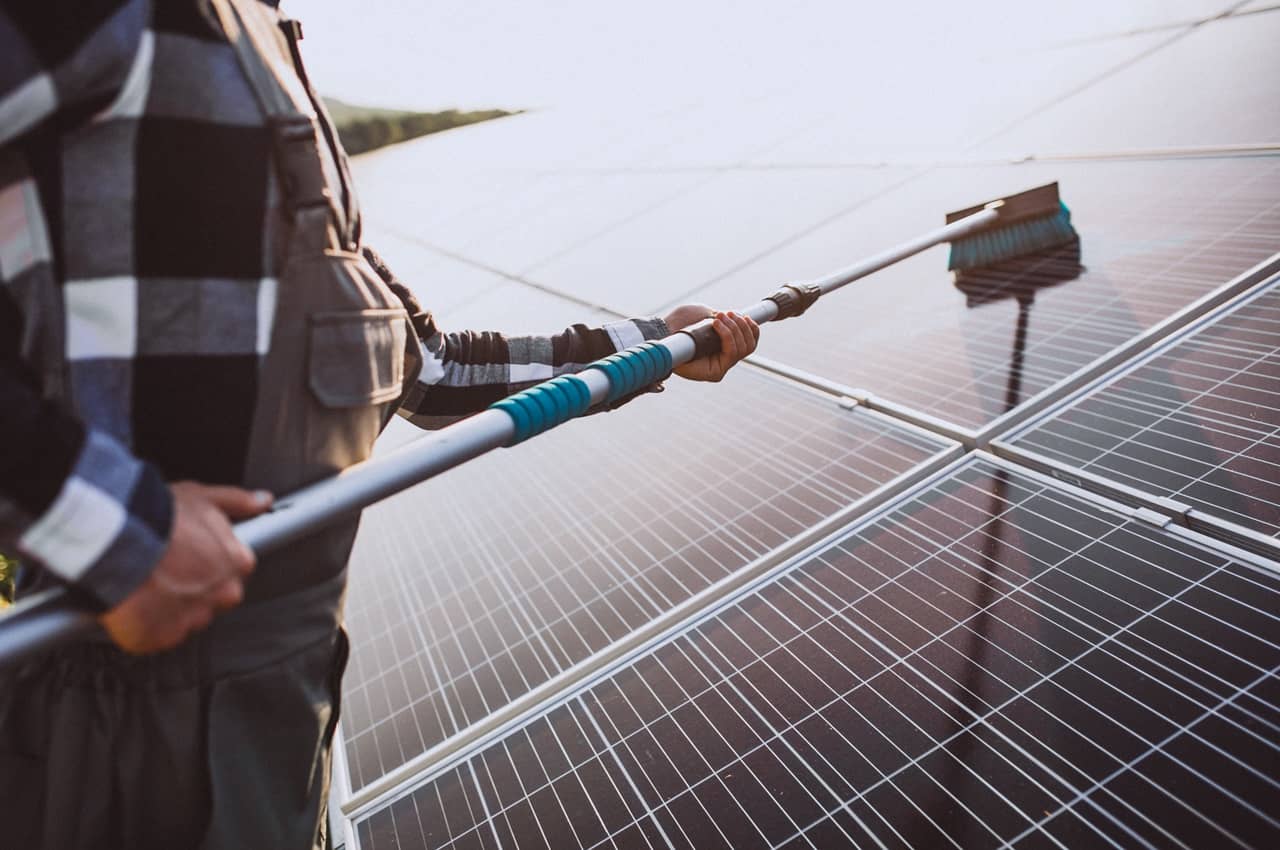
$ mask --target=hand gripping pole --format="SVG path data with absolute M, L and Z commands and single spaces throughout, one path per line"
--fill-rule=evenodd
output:
M 719 350 L 719 339 L 709 319 L 659 340 L 643 343 L 589 365 L 576 375 L 559 376 L 499 402 L 472 417 L 426 435 L 397 450 L 353 466 L 335 476 L 281 498 L 271 512 L 235 525 L 235 535 L 261 557 L 330 523 L 491 450 L 516 444 L 586 412 L 593 406 L 619 400 L 669 376 L 675 367 Z M 55 646 L 90 635 L 98 628 L 96 616 L 67 590 L 55 588 L 25 598 L 0 617 L 0 667 L 30 659 Z M 800 315 L 822 295 L 933 246 L 989 227 L 998 217 L 995 209 L 984 209 L 854 265 L 812 281 L 788 284 L 741 311 L 760 324 Z

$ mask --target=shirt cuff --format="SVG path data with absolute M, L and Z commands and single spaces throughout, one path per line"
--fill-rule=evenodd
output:
M 172 495 L 160 472 L 131 455 L 116 440 L 101 432 L 89 431 L 72 470 L 53 502 L 25 531 L 17 542 L 22 555 L 91 596 L 106 608 L 114 607 L 146 579 L 165 551 L 173 517 Z
M 665 321 L 657 317 L 647 317 L 622 320 L 605 324 L 601 327 L 608 335 L 617 352 L 644 342 L 662 338 L 670 334 Z

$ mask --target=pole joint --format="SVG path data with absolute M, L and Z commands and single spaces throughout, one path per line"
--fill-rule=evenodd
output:
M 778 306 L 778 314 L 774 320 L 780 320 L 801 315 L 821 296 L 822 291 L 816 284 L 808 283 L 794 283 L 783 285 L 765 298 L 773 302 Z

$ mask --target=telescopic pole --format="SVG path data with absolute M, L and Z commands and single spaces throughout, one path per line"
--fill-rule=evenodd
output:
M 355 465 L 333 477 L 304 488 L 278 501 L 272 511 L 237 524 L 234 533 L 260 557 L 348 515 L 496 448 L 513 445 L 587 411 L 591 406 L 628 395 L 669 375 L 673 368 L 719 349 L 718 338 L 709 319 L 658 341 L 644 343 L 592 364 L 577 374 L 554 378 L 493 405 L 489 409 L 440 430 L 429 433 L 395 451 Z M 740 312 L 761 324 L 800 315 L 820 296 L 929 248 L 982 230 L 997 222 L 998 210 L 990 207 L 816 280 L 786 285 Z M 18 663 L 65 642 L 86 637 L 98 630 L 97 617 L 63 588 L 52 588 L 17 602 L 0 620 L 0 666 Z

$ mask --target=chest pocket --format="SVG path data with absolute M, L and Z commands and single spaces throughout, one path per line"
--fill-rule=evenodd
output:
M 402 309 L 368 309 L 362 310 L 317 312 L 310 316 L 308 386 L 318 402 L 327 408 L 351 408 L 392 402 L 401 395 L 405 376 L 405 353 L 408 342 L 407 313 Z
M 417 343 L 406 310 L 361 256 L 330 250 L 317 257 L 293 258 L 282 281 L 280 306 L 289 310 L 277 318 L 273 357 L 289 349 L 286 335 L 305 345 L 303 385 L 306 397 L 299 429 L 305 434 L 306 466 L 318 463 L 331 472 L 366 458 L 374 440 L 392 414 L 408 380 L 412 379 L 418 357 Z

